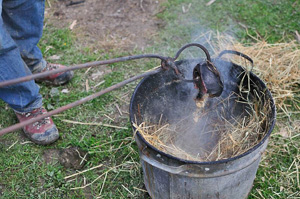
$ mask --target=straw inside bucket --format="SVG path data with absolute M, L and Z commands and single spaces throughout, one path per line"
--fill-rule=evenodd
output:
M 244 86 L 246 82 L 241 82 L 239 89 L 239 93 L 233 93 L 236 104 L 243 104 L 247 107 L 244 113 L 238 116 L 230 117 L 229 118 L 225 112 L 220 111 L 216 117 L 205 125 L 210 125 L 209 131 L 199 134 L 209 142 L 209 147 L 204 148 L 198 147 L 199 153 L 193 153 L 187 150 L 185 147 L 176 143 L 185 136 L 189 135 L 190 128 L 187 128 L 186 124 L 189 123 L 189 117 L 183 118 L 174 123 L 175 122 L 170 123 L 162 119 L 164 115 L 160 115 L 160 119 L 155 123 L 151 118 L 147 118 L 142 122 L 138 124 L 133 122 L 133 124 L 136 129 L 144 138 L 150 144 L 161 151 L 183 159 L 197 161 L 215 161 L 230 158 L 244 153 L 259 143 L 268 131 L 270 120 L 270 103 L 264 92 L 259 90 L 259 88 L 251 88 L 251 90 Z M 200 107 L 194 111 L 193 116 L 195 124 L 211 110 L 206 110 L 205 105 L 204 107 Z M 219 102 L 226 104 L 227 100 L 226 99 Z M 247 81 L 251 78 L 243 78 Z M 248 72 L 243 75 L 249 76 Z M 192 150 L 197 152 L 197 149 Z M 195 139 L 193 136 L 191 140 Z

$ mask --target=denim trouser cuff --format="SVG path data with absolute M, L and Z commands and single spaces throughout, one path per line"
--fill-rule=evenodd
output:
M 28 66 L 33 74 L 39 73 L 40 72 L 46 67 L 47 63 L 43 58 L 41 61 L 36 64 L 32 66 Z M 23 57 L 23 59 L 26 63 L 26 59 L 25 61 Z
M 39 97 L 34 101 L 27 106 L 21 109 L 16 108 L 12 107 L 11 107 L 15 112 L 20 113 L 25 113 L 30 112 L 38 108 L 42 107 L 42 97 L 40 94 Z

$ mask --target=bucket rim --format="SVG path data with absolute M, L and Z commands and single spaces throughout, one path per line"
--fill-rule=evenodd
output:
M 134 131 L 140 140 L 141 139 L 146 145 L 146 146 L 150 148 L 156 152 L 165 156 L 171 159 L 174 159 L 181 162 L 185 164 L 209 165 L 212 165 L 226 163 L 239 159 L 251 153 L 261 146 L 269 137 L 273 130 L 276 122 L 276 108 L 274 100 L 271 93 L 264 82 L 256 75 L 254 73 L 250 72 L 251 75 L 258 80 L 261 85 L 262 85 L 263 89 L 266 89 L 266 93 L 270 96 L 270 104 L 272 113 L 271 117 L 274 119 L 271 122 L 271 123 L 270 127 L 268 131 L 260 142 L 245 152 L 237 156 L 231 157 L 231 158 L 214 161 L 209 161 L 207 162 L 182 159 L 172 155 L 159 150 L 148 142 L 133 125 L 134 118 L 133 111 L 133 102 L 137 92 L 140 87 L 143 83 L 145 81 L 149 78 L 152 76 L 150 76 L 146 77 L 141 80 L 135 88 L 135 89 L 131 97 L 129 110 L 130 120 L 131 125 Z M 165 71 L 161 71 L 159 74 Z M 240 65 L 234 64 L 238 66 Z

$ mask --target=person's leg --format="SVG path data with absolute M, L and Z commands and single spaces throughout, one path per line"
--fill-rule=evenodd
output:
M 28 68 L 21 58 L 19 50 L 17 46 L 6 30 L 1 17 L 0 20 L 0 81 L 4 81 L 21 77 L 32 74 Z M 0 89 L 0 98 L 10 105 L 13 109 L 19 112 L 28 112 L 34 109 L 42 106 L 42 98 L 39 92 L 39 88 L 33 80 L 32 81 L 24 82 L 19 84 L 6 87 Z M 0 13 L 1 15 L 2 7 L 1 0 L 0 1 Z
M 32 118 L 44 113 L 45 111 L 42 107 L 42 97 L 39 93 L 39 88 L 33 80 L 25 82 L 0 88 L 0 99 L 4 100 L 11 108 L 13 108 L 18 118 L 21 122 Z M 15 42 L 10 36 L 3 23 L 3 20 L 1 16 L 0 19 L 0 81 L 4 81 L 22 77 L 32 74 L 24 62 L 21 57 L 20 52 Z M 50 118 L 47 118 L 36 123 L 29 125 L 25 126 L 23 129 L 25 133 L 33 142 L 41 144 L 48 144 L 53 142 L 58 139 L 59 135 L 57 129 Z M 0 0 L 0 16 L 2 11 L 2 0 Z
M 38 49 L 37 45 L 39 41 L 42 36 L 43 29 L 44 11 L 44 0 L 3 0 L 3 11 L 2 15 L 4 24 L 4 26 L 17 45 L 20 51 L 22 58 L 33 73 L 42 71 L 46 67 L 46 63 L 39 48 Z
M 39 41 L 42 36 L 43 30 L 44 11 L 45 5 L 45 0 L 3 0 L 3 11 L 2 15 L 5 27 L 17 45 L 20 50 L 21 55 L 27 66 L 28 66 L 32 73 L 37 73 L 55 69 L 65 67 L 65 66 L 57 64 L 52 64 L 48 63 L 44 60 L 41 52 L 37 45 Z M 66 72 L 62 73 L 56 74 L 36 81 L 44 81 L 50 84 L 55 85 L 60 85 L 65 83 L 69 81 L 73 76 L 73 72 Z

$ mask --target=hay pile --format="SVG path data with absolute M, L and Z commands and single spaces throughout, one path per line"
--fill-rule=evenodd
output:
M 212 32 L 206 33 L 215 39 L 206 41 L 212 49 L 214 54 L 218 55 L 221 51 L 226 49 L 239 51 L 249 56 L 254 62 L 253 72 L 257 75 L 264 81 L 271 92 L 278 108 L 286 112 L 286 108 L 285 106 L 291 102 L 297 102 L 293 104 L 300 111 L 299 102 L 295 97 L 297 94 L 299 97 L 300 87 L 299 89 L 300 81 L 300 45 L 295 40 L 288 43 L 280 43 L 272 44 L 253 38 L 257 42 L 245 45 L 235 41 L 235 39 L 227 35 L 216 34 Z M 237 56 L 231 56 L 230 59 L 234 62 L 243 66 L 250 65 L 245 59 Z
M 256 74 L 266 82 L 268 87 L 271 91 L 278 107 L 281 108 L 290 101 L 295 100 L 295 95 L 300 91 L 299 87 L 300 81 L 300 45 L 293 41 L 289 43 L 268 44 L 265 42 L 259 42 L 250 46 L 244 46 L 240 44 L 234 45 L 234 48 L 246 54 L 251 57 L 254 61 L 254 73 Z M 300 109 L 299 105 L 298 107 L 299 111 Z

